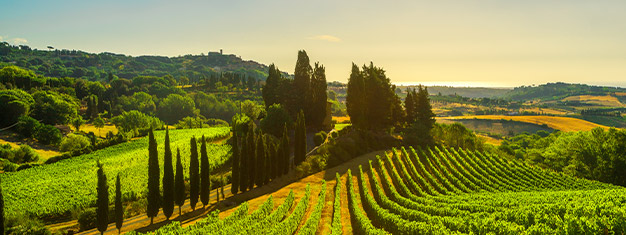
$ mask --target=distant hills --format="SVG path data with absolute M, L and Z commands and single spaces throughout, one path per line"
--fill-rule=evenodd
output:
M 626 90 L 626 88 L 599 86 L 594 86 L 582 84 L 573 84 L 559 82 L 555 83 L 549 83 L 537 86 L 525 86 L 517 87 L 501 96 L 499 97 L 518 101 L 529 100 L 541 100 L 545 101 L 552 100 L 560 100 L 569 96 L 586 95 L 615 95 L 617 92 L 619 98 Z
M 155 56 L 130 56 L 105 52 L 97 54 L 74 50 L 60 50 L 56 49 L 44 50 L 31 49 L 27 46 L 16 46 L 0 41 L 0 66 L 11 64 L 32 70 L 39 74 L 52 77 L 68 77 L 83 78 L 89 80 L 106 80 L 110 73 L 121 78 L 132 78 L 138 76 L 160 76 L 171 75 L 175 77 L 187 77 L 193 80 L 214 76 L 224 72 L 237 73 L 263 80 L 267 77 L 268 66 L 251 60 L 243 60 L 239 57 L 231 54 L 227 55 L 220 52 L 210 52 L 205 55 L 188 55 L 175 57 Z

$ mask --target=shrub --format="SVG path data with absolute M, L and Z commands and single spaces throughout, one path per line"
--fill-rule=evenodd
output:
M 30 146 L 26 145 L 21 145 L 18 149 L 14 150 L 13 155 L 13 159 L 8 159 L 15 163 L 22 163 L 38 161 L 39 160 L 39 156 Z
M 62 135 L 60 131 L 56 128 L 54 126 L 48 125 L 43 125 L 39 128 L 35 137 L 40 143 L 45 144 L 50 144 L 55 145 L 62 141 Z
M 88 208 L 84 210 L 78 215 L 78 220 L 80 231 L 85 231 L 96 227 L 96 219 L 97 215 L 96 212 L 96 208 Z
M 321 145 L 325 140 L 327 136 L 327 133 L 323 131 L 319 131 L 321 132 L 316 133 L 314 137 L 314 144 L 317 146 Z
M 64 140 L 61 142 L 60 149 L 63 152 L 81 152 L 87 148 L 91 147 L 91 141 L 87 137 L 80 135 L 70 134 L 66 137 L 62 139 Z
M 29 216 L 25 214 L 16 214 L 16 215 L 6 218 L 5 225 L 6 230 L 6 234 L 13 234 L 46 235 L 51 234 L 49 230 L 46 228 L 42 222 Z
M 269 133 L 273 135 L 278 137 L 282 136 L 282 134 L 285 124 L 289 127 L 293 124 L 290 116 L 286 109 L 279 104 L 274 104 L 268 107 L 266 116 L 260 121 L 260 126 L 264 133 Z
M 18 119 L 18 124 L 17 122 L 16 128 L 17 132 L 24 137 L 28 138 L 33 137 L 35 136 L 37 132 L 42 126 L 40 122 L 33 118 L 28 116 L 20 116 Z

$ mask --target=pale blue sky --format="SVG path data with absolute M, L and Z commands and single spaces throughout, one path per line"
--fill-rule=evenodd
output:
M 578 83 L 626 86 L 626 1 L 326 1 L 113 1 L 54 1 L 32 0 L 12 1 L 0 0 L 0 40 L 43 49 L 50 44 L 56 48 L 75 49 L 96 53 L 105 51 L 133 55 L 162 55 L 173 56 L 205 53 L 222 49 L 227 53 L 237 54 L 243 58 L 267 64 L 276 63 L 281 70 L 293 73 L 298 49 L 306 49 L 312 61 L 319 61 L 326 66 L 328 80 L 346 81 L 349 75 L 351 63 L 364 64 L 370 61 L 385 68 L 392 81 L 400 83 L 455 84 L 490 86 L 517 86 L 559 81 Z

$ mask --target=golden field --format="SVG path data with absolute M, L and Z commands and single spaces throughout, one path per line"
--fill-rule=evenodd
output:
M 611 107 L 625 107 L 625 105 L 620 102 L 616 97 L 607 95 L 603 96 L 584 95 L 581 95 L 577 96 L 572 96 L 564 98 L 562 101 L 576 101 L 604 106 Z
M 437 118 L 443 120 L 466 119 L 475 119 L 502 120 L 509 120 L 530 123 L 541 125 L 546 125 L 551 128 L 562 131 L 587 131 L 597 127 L 601 127 L 607 130 L 609 127 L 602 125 L 597 124 L 580 119 L 568 117 L 550 116 L 516 116 L 494 115 L 475 115 L 473 116 L 467 116 L 445 117 Z

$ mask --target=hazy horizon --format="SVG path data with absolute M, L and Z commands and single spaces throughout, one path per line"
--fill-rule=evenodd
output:
M 225 54 L 233 54 L 265 64 L 275 63 L 282 71 L 293 73 L 298 50 L 305 49 L 313 62 L 318 61 L 325 65 L 328 81 L 347 82 L 352 62 L 361 65 L 371 62 L 385 69 L 389 78 L 395 83 L 452 84 L 456 86 L 508 87 L 559 82 L 626 87 L 626 30 L 626 1 L 580 1 L 557 2 L 535 1 L 513 2 L 489 1 L 473 2 L 451 1 L 424 2 L 420 1 L 382 2 L 329 1 L 313 2 L 276 1 L 268 2 L 210 2 L 196 1 L 174 2 L 160 1 L 104 2 L 64 1 L 38 1 L 8 1 L 0 11 L 0 41 L 42 49 L 51 46 L 62 49 L 75 49 L 93 53 L 108 52 L 135 56 L 146 55 L 175 56 L 223 50 Z

